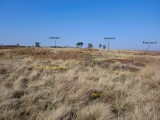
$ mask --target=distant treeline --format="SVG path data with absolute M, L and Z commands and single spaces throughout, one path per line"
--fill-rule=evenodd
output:
M 23 46 L 11 45 L 0 45 L 0 49 L 8 49 L 20 47 L 22 48 L 27 46 Z M 29 47 L 30 47 L 30 46 L 29 45 Z
M 11 45 L 0 45 L 0 47 L 25 47 L 27 46 L 23 46 Z
M 24 46 L 10 45 L 0 45 L 0 48 L 10 48 L 23 47 L 21 48 L 26 47 L 36 47 L 34 46 Z M 75 47 L 63 46 L 65 47 L 59 46 L 48 46 L 51 48 L 75 48 Z M 48 47 L 46 46 L 40 46 L 43 47 Z

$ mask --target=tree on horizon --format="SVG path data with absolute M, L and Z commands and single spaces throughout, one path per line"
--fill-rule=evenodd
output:
M 21 45 L 18 43 L 15 45 L 18 47 Z
M 93 48 L 93 46 L 90 42 L 88 45 L 88 48 Z
M 83 43 L 84 42 L 79 42 L 75 45 L 78 47 L 81 47 L 82 49 Z
M 35 42 L 35 47 L 40 47 L 40 43 L 39 42 Z
M 99 44 L 99 48 L 103 47 L 102 46 L 102 44 Z
M 103 49 L 106 49 L 106 45 L 103 45 Z

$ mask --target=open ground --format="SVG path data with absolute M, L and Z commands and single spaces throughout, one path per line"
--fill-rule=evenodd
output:
M 115 50 L 108 51 L 103 49 L 55 48 L 36 48 L 15 48 L 9 49 L 1 48 L 0 51 L 0 119 L 3 120 L 118 120 L 160 120 L 160 52 L 148 52 L 145 56 L 143 51 Z

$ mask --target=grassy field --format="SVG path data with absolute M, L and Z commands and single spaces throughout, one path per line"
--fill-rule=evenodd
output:
M 94 49 L 54 48 L 36 48 L 26 48 L 0 49 L 0 120 L 160 120 L 160 52 L 148 52 L 145 56 L 143 51 L 112 50 L 110 51 L 99 49 Z

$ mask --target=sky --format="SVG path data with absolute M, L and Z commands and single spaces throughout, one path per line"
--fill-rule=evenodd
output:
M 76 42 L 83 42 L 83 48 L 87 48 L 88 43 L 92 43 L 94 48 L 98 48 L 100 44 L 108 46 L 108 40 L 104 39 L 104 37 L 114 37 L 116 40 L 110 40 L 110 49 L 140 50 L 146 50 L 148 47 L 150 45 L 150 50 L 160 50 L 160 0 L 0 0 L 0 43 L 4 45 L 15 45 L 18 43 L 25 46 L 30 46 L 35 45 L 35 42 L 40 42 L 40 46 L 55 46 L 55 39 L 49 39 L 49 37 L 59 37 L 61 38 L 56 40 L 57 46 L 67 46 L 76 47 Z M 157 42 L 157 44 L 147 44 L 143 44 L 144 40 L 146 42 Z

